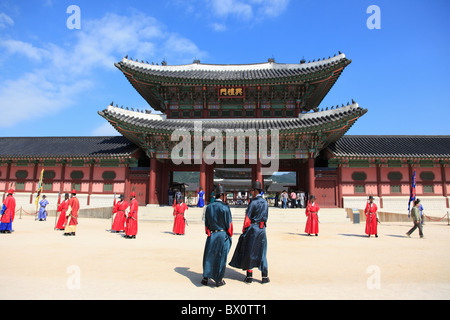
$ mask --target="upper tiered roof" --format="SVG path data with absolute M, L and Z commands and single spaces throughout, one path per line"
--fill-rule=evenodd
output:
M 198 60 L 191 64 L 183 65 L 158 65 L 130 60 L 126 57 L 114 65 L 122 71 L 132 85 L 150 105 L 153 109 L 165 112 L 164 99 L 158 95 L 158 87 L 163 86 L 176 87 L 185 86 L 194 87 L 192 86 L 202 87 L 213 86 L 217 87 L 230 86 L 265 86 L 284 85 L 288 84 L 313 86 L 308 98 L 307 105 L 309 110 L 317 107 L 339 77 L 345 67 L 352 62 L 342 53 L 336 56 L 321 60 L 307 63 L 303 61 L 293 64 L 276 63 L 271 58 L 268 63 L 246 64 L 202 64 Z

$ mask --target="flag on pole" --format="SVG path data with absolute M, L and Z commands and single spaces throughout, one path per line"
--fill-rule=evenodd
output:
M 408 206 L 408 216 L 410 219 L 410 206 L 411 202 L 415 200 L 416 196 L 416 181 L 415 170 L 413 171 L 412 180 L 412 184 L 410 190 L 410 196 Z
M 42 169 L 40 176 L 39 182 L 37 190 L 37 193 L 35 203 L 36 207 L 36 211 L 38 210 L 38 206 L 40 195 L 42 191 L 43 187 L 43 177 L 44 169 Z

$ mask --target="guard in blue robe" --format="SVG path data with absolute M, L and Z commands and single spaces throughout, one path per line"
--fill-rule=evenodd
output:
M 45 195 L 43 195 L 43 199 L 39 202 L 40 206 L 38 217 L 39 221 L 45 221 L 47 217 L 47 212 L 46 207 L 49 203 Z
M 201 282 L 204 286 L 208 284 L 208 279 L 210 278 L 214 280 L 217 287 L 224 285 L 225 281 L 223 279 L 225 273 L 228 254 L 232 243 L 233 227 L 231 213 L 229 206 L 225 202 L 225 189 L 220 184 L 216 190 L 216 201 L 208 205 L 205 212 L 205 231 L 208 236 L 206 241 L 203 258 L 203 278 Z
M 239 238 L 235 251 L 229 265 L 243 270 L 247 270 L 247 275 L 243 282 L 251 283 L 253 279 L 253 275 L 252 268 L 257 267 L 262 273 L 262 283 L 269 283 L 268 273 L 267 250 L 266 224 L 268 217 L 268 204 L 266 200 L 261 197 L 261 191 L 262 189 L 260 181 L 254 181 L 252 185 L 252 200 L 247 208 L 244 222 L 243 231 Z
M 198 202 L 197 206 L 201 208 L 203 208 L 205 204 L 204 199 L 204 197 L 205 193 L 201 187 L 200 186 L 200 191 L 198 193 Z

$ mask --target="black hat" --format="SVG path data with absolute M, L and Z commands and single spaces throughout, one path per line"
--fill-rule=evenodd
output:
M 119 197 L 119 199 L 124 199 L 125 198 L 124 194 L 120 194 Z
M 310 195 L 309 199 L 310 197 L 310 200 L 315 199 L 317 198 L 313 195 Z
M 252 184 L 252 189 L 257 189 L 255 190 L 261 191 L 262 189 L 261 182 L 256 180 L 257 181 L 253 181 Z
M 225 194 L 226 192 L 224 186 L 220 185 L 219 184 L 216 188 L 215 192 L 216 196 L 218 195 Z
M 371 194 L 369 197 L 369 200 L 373 200 L 374 198 Z

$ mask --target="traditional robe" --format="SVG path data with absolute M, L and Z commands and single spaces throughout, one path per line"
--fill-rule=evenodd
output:
M 72 196 L 68 201 L 68 207 L 67 212 L 66 214 L 68 223 L 66 223 L 65 229 L 65 233 L 74 233 L 76 230 L 76 226 L 78 223 L 78 219 L 77 221 L 78 215 L 78 211 L 80 207 L 78 198 L 76 196 Z
M 203 190 L 198 193 L 198 202 L 197 207 L 201 207 L 200 208 L 204 207 L 205 204 L 204 199 L 205 192 Z
M 181 235 L 185 234 L 185 212 L 188 208 L 188 206 L 183 202 L 184 203 L 179 203 L 175 206 L 173 214 L 175 218 L 174 221 L 173 229 L 173 233 Z
M 112 227 L 113 232 L 114 231 L 123 231 L 125 230 L 125 226 L 126 218 L 125 211 L 128 207 L 129 205 L 127 201 L 123 200 L 118 202 L 114 205 L 113 212 L 115 215 Z
M 242 233 L 239 238 L 233 257 L 229 264 L 230 266 L 244 270 L 249 270 L 256 267 L 264 274 L 267 274 L 268 270 L 268 265 L 266 256 L 267 250 L 266 224 L 268 217 L 268 204 L 266 200 L 261 197 L 261 195 L 257 195 L 250 203 L 246 211 L 243 229 Z
M 66 213 L 68 209 L 68 205 L 69 199 L 65 200 L 58 205 L 57 212 L 61 212 L 58 219 L 55 229 L 62 230 L 64 229 L 66 221 Z
M 319 234 L 319 230 L 318 213 L 320 209 L 317 203 L 314 202 L 313 204 L 308 203 L 305 213 L 307 217 L 306 227 L 305 228 L 305 232 L 308 234 Z
M 15 199 L 12 195 L 8 195 L 4 201 L 2 207 L 1 211 L 0 230 L 2 232 L 8 231 L 8 232 L 12 231 L 12 222 L 14 221 L 15 213 L 15 209 L 16 203 Z
M 374 203 L 371 204 L 368 202 L 365 209 L 366 221 L 365 234 L 370 235 L 377 234 L 377 205 Z
M 47 212 L 46 207 L 49 203 L 47 199 L 43 199 L 39 202 L 40 206 L 38 217 L 38 219 L 42 220 L 40 219 L 46 220 L 47 216 Z
M 125 232 L 127 236 L 134 236 L 137 234 L 138 226 L 138 220 L 137 222 L 138 216 L 138 203 L 136 199 L 135 198 L 131 200 L 130 206 L 130 210 L 126 220 L 126 223 Z
M 233 228 L 231 212 L 229 206 L 217 198 L 216 201 L 208 205 L 205 212 L 205 231 L 208 236 L 206 241 L 203 258 L 203 277 L 213 279 L 216 283 L 221 281 L 223 278 L 225 273 L 227 258 L 232 242 Z

